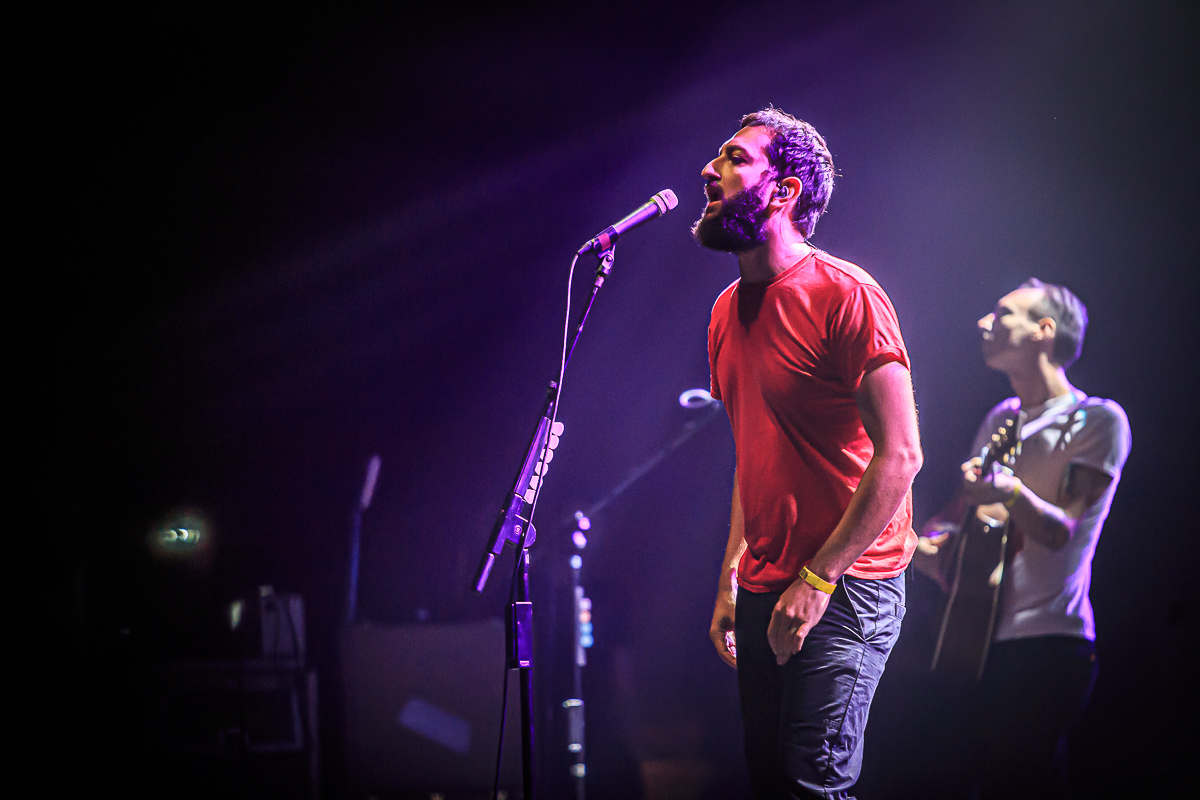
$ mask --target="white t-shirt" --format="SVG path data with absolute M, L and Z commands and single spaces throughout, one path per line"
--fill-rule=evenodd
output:
M 1022 546 L 1005 567 L 994 639 L 999 641 L 1056 634 L 1095 640 L 1095 626 L 1089 595 L 1092 558 L 1132 443 L 1127 416 L 1116 402 L 1073 392 L 1028 409 L 1021 431 L 1021 450 L 1013 471 L 1032 492 L 1048 502 L 1060 506 L 1071 464 L 1083 465 L 1108 474 L 1113 479 L 1104 494 L 1082 513 L 1069 544 L 1056 552 L 1025 535 Z M 973 452 L 978 454 L 1006 416 L 1016 416 L 1020 401 L 1014 397 L 1001 402 L 986 416 L 976 436 Z

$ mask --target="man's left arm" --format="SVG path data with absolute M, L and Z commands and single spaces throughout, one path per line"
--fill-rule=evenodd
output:
M 810 572 L 829 583 L 836 582 L 884 530 L 904 500 L 922 463 L 916 408 L 909 370 L 900 362 L 888 362 L 864 376 L 855 395 L 864 428 L 874 447 L 874 453 L 838 525 L 808 566 Z M 807 632 L 821 619 L 831 596 L 798 578 L 781 596 L 775 607 L 768 631 L 768 639 L 780 665 L 802 648 Z

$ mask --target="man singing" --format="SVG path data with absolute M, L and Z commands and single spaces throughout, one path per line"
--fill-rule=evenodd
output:
M 976 751 L 970 765 L 983 798 L 1066 796 L 1065 738 L 1089 699 L 1096 672 L 1095 628 L 1089 596 L 1092 557 L 1131 446 L 1130 428 L 1124 411 L 1113 401 L 1087 396 L 1069 383 L 1064 371 L 1079 357 L 1087 324 L 1087 309 L 1069 289 L 1032 279 L 999 300 L 994 310 L 978 321 L 986 365 L 1007 375 L 1015 395 L 999 404 L 982 420 L 972 452 L 979 452 L 1004 418 L 1023 414 L 1020 453 L 1012 469 L 981 474 L 978 456 L 963 464 L 964 481 L 957 500 L 923 527 L 922 552 L 942 544 L 970 506 L 1010 526 L 993 639 L 969 715 Z
M 814 248 L 807 242 L 830 200 L 834 170 L 827 144 L 812 126 L 772 107 L 744 117 L 740 129 L 702 170 L 708 204 L 692 231 L 701 246 L 737 255 L 740 277 L 718 297 L 711 314 L 709 341 L 712 394 L 727 406 L 737 454 L 729 537 L 710 632 L 721 658 L 737 668 L 746 755 L 757 798 L 847 797 L 860 772 L 867 711 L 904 616 L 904 570 L 918 541 L 911 525 L 911 482 L 923 463 L 908 358 L 893 306 L 877 282 L 861 268 Z

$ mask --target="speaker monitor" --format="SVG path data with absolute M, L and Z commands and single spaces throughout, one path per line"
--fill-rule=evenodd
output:
M 341 653 L 347 729 L 347 764 L 351 788 L 368 793 L 489 791 L 493 785 L 505 663 L 505 636 L 503 622 L 491 620 L 472 623 L 386 626 L 370 624 L 355 625 L 342 630 Z M 521 724 L 517 672 L 510 676 L 501 783 L 512 794 L 521 784 Z

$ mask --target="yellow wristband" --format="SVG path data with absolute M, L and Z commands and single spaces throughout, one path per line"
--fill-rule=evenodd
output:
M 836 584 L 827 581 L 813 573 L 805 566 L 800 569 L 799 578 L 820 591 L 831 595 L 835 591 Z
M 1020 495 L 1023 489 L 1023 483 L 1020 478 L 1014 478 L 1014 487 L 1012 496 L 1003 503 L 1005 507 L 1011 509 Z

